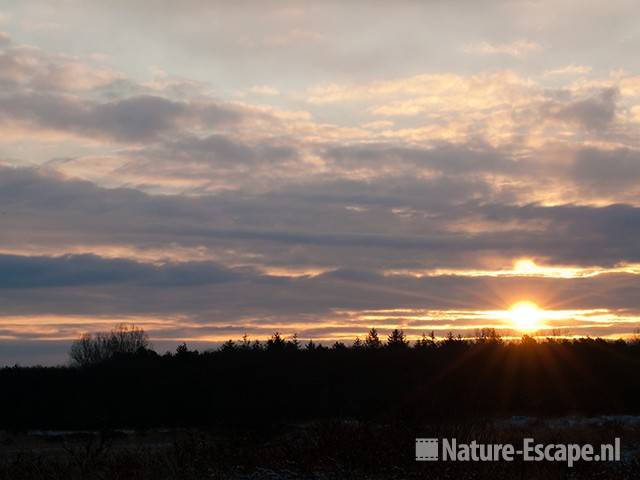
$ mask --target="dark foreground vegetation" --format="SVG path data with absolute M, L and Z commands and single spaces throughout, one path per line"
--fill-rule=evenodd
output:
M 493 480 L 532 479 L 638 479 L 640 474 L 640 436 L 637 429 L 630 429 L 615 421 L 596 426 L 575 426 L 567 428 L 551 428 L 539 420 L 526 427 L 506 428 L 500 424 L 480 421 L 460 422 L 442 419 L 423 425 L 345 421 L 322 421 L 268 428 L 142 431 L 128 435 L 117 432 L 91 432 L 41 438 L 21 436 L 6 437 L 0 451 L 0 480 L 163 480 L 248 479 L 260 480 L 329 479 L 441 479 L 460 480 L 489 478 Z M 456 438 L 461 442 L 509 443 L 519 445 L 526 436 L 544 443 L 610 443 L 615 436 L 622 438 L 623 458 L 621 462 L 576 463 L 571 469 L 565 463 L 543 462 L 458 462 L 416 462 L 414 458 L 414 437 Z
M 219 350 L 200 353 L 183 345 L 173 354 L 159 355 L 150 349 L 143 331 L 124 328 L 108 336 L 86 337 L 75 343 L 71 353 L 77 366 L 48 368 L 7 368 L 0 370 L 0 428 L 14 430 L 39 428 L 62 429 L 215 427 L 269 425 L 327 419 L 410 423 L 419 424 L 434 418 L 469 419 L 513 415 L 640 414 L 640 343 L 594 339 L 536 341 L 526 336 L 521 342 L 503 342 L 492 330 L 481 332 L 473 342 L 452 337 L 439 341 L 427 336 L 411 346 L 399 330 L 383 342 L 373 330 L 364 341 L 347 347 L 340 343 L 328 348 L 311 343 L 302 347 L 295 339 L 285 340 L 276 334 L 268 342 L 228 342 Z

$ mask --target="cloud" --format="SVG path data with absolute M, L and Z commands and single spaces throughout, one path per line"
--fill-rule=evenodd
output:
M 559 265 L 609 266 L 640 261 L 636 246 L 640 238 L 640 215 L 636 206 L 624 205 L 601 207 L 568 205 L 552 206 L 508 204 L 485 183 L 456 178 L 460 173 L 426 180 L 382 177 L 375 181 L 328 181 L 291 186 L 264 193 L 232 191 L 212 196 L 187 197 L 179 195 L 154 196 L 131 189 L 104 189 L 86 182 L 72 181 L 27 170 L 3 169 L 0 181 L 4 220 L 14 226 L 0 237 L 0 246 L 6 252 L 23 250 L 23 239 L 28 237 L 31 248 L 59 255 L 72 251 L 99 254 L 103 251 L 156 251 L 180 249 L 198 251 L 228 268 L 242 264 L 256 269 L 281 268 L 333 269 L 337 267 L 385 271 L 397 269 L 478 268 L 491 259 L 500 259 L 505 264 L 522 257 L 542 258 Z
M 124 75 L 110 68 L 88 61 L 83 61 L 77 57 L 60 54 L 52 54 L 31 46 L 14 45 L 5 33 L 5 36 L 0 35 L 0 48 L 5 47 L 0 53 L 0 81 L 13 92 L 19 87 L 25 89 L 46 92 L 52 91 L 65 92 L 85 92 L 107 87 L 125 81 Z
M 290 145 L 286 144 L 280 145 L 267 142 L 259 142 L 255 145 L 240 142 L 228 136 L 215 134 L 203 138 L 193 137 L 183 138 L 163 144 L 162 151 L 148 152 L 147 155 L 154 161 L 167 157 L 188 162 L 197 162 L 210 163 L 218 167 L 231 166 L 252 166 L 260 163 L 270 166 L 289 160 L 295 159 L 297 151 Z
M 253 85 L 249 90 L 250 93 L 258 95 L 267 96 L 276 96 L 280 94 L 279 90 L 271 86 L 265 85 Z
M 146 96 L 136 97 L 114 102 L 99 104 L 84 102 L 68 98 L 49 95 L 33 94 L 31 95 L 17 95 L 0 99 L 0 110 L 5 121 L 23 121 L 38 127 L 83 135 L 102 137 L 106 136 L 118 140 L 131 141 L 148 139 L 158 135 L 175 124 L 179 116 L 184 114 L 186 110 L 185 105 L 158 97 Z
M 585 183 L 585 191 L 613 194 L 622 192 L 631 187 L 636 187 L 640 181 L 640 152 L 628 149 L 600 150 L 593 148 L 578 151 L 573 168 L 573 174 L 577 182 Z
M 519 169 L 518 163 L 510 159 L 504 157 L 502 153 L 485 145 L 478 145 L 475 149 L 471 146 L 460 146 L 443 144 L 432 148 L 422 148 L 373 143 L 354 146 L 340 146 L 329 148 L 325 153 L 325 158 L 331 160 L 338 169 L 346 166 L 352 169 L 368 168 L 375 170 L 390 168 L 397 172 L 405 167 L 426 169 L 447 174 L 480 173 L 480 172 L 505 173 L 514 172 Z
M 609 88 L 601 91 L 593 96 L 578 100 L 571 101 L 556 108 L 553 114 L 556 118 L 576 123 L 590 130 L 602 131 L 606 129 L 615 118 L 616 104 L 619 94 L 617 88 Z
M 202 281 L 201 274 L 210 270 L 211 265 L 186 264 L 176 283 L 170 266 L 158 282 L 154 273 L 146 279 L 123 280 L 131 271 L 131 264 L 93 258 L 88 273 L 93 279 L 96 265 L 107 267 L 110 273 L 104 281 L 83 284 L 55 282 L 55 274 L 70 268 L 85 268 L 87 258 L 37 259 L 13 257 L 13 269 L 22 262 L 30 269 L 36 262 L 42 276 L 53 281 L 46 289 L 41 285 L 0 288 L 3 314 L 0 318 L 0 335 L 18 340 L 75 338 L 82 330 L 102 330 L 121 320 L 135 321 L 149 330 L 153 337 L 164 339 L 194 338 L 219 340 L 243 334 L 267 336 L 275 329 L 298 333 L 302 336 L 352 338 L 377 324 L 385 328 L 390 324 L 404 326 L 415 334 L 429 328 L 462 330 L 497 321 L 486 312 L 505 309 L 522 298 L 533 298 L 546 309 L 573 311 L 561 323 L 570 327 L 595 328 L 617 323 L 620 332 L 629 332 L 635 324 L 629 322 L 640 310 L 637 275 L 611 274 L 579 279 L 516 277 L 472 277 L 445 275 L 419 278 L 400 275 L 386 276 L 366 270 L 337 270 L 314 276 L 287 278 L 244 272 L 230 279 L 217 277 L 216 273 Z M 139 266 L 157 274 L 164 267 Z M 183 271 L 200 271 L 195 280 Z
M 1 32 L 0 30 L 0 47 L 5 47 L 11 44 L 11 37 L 5 32 Z
M 542 46 L 535 42 L 524 40 L 518 40 L 510 43 L 497 44 L 484 41 L 478 44 L 465 46 L 463 49 L 464 53 L 486 55 L 506 55 L 516 57 L 520 57 L 542 50 Z
M 284 33 L 279 33 L 270 35 L 265 38 L 263 42 L 266 45 L 270 47 L 284 47 L 292 44 L 309 43 L 315 43 L 323 40 L 323 36 L 321 33 L 311 30 L 296 28 Z
M 77 286 L 89 286 L 107 284 L 143 284 L 157 287 L 202 285 L 237 280 L 241 278 L 241 274 L 209 262 L 186 262 L 175 264 L 150 265 L 124 259 L 104 259 L 95 255 L 66 255 L 58 257 L 45 257 L 39 256 L 23 257 L 12 255 L 0 255 L 0 267 L 6 274 L 0 281 L 0 288 L 8 289 L 43 288 L 51 288 Z
M 20 94 L 0 98 L 0 119 L 7 123 L 19 121 L 36 128 L 49 129 L 82 136 L 111 139 L 124 142 L 137 142 L 154 140 L 165 133 L 172 132 L 179 127 L 180 122 L 189 121 L 214 127 L 218 125 L 239 122 L 242 118 L 241 109 L 210 103 L 191 103 L 171 100 L 158 96 L 142 95 L 109 102 L 99 103 L 62 96 L 42 94 Z
M 80 57 L 50 53 L 34 47 L 12 44 L 0 52 L 0 83 L 4 88 L 0 97 L 0 120 L 6 133 L 18 129 L 35 138 L 41 133 L 56 132 L 69 136 L 83 137 L 95 140 L 109 140 L 125 143 L 152 143 L 162 136 L 181 137 L 187 135 L 212 133 L 231 125 L 236 126 L 243 122 L 251 123 L 253 128 L 267 123 L 274 129 L 281 121 L 277 117 L 288 113 L 267 108 L 220 101 L 211 96 L 205 84 L 169 74 L 163 71 L 156 72 L 152 81 L 137 82 L 105 65 L 91 56 Z M 275 93 L 262 86 L 261 94 Z
M 136 140 L 151 138 L 175 126 L 178 118 L 185 113 L 186 108 L 184 104 L 173 102 L 163 98 L 150 96 L 141 96 L 96 106 L 86 117 L 87 124 L 91 125 L 89 129 L 99 132 L 110 132 L 115 139 Z
M 587 74 L 591 72 L 592 68 L 588 66 L 571 64 L 569 65 L 555 69 L 547 70 L 544 72 L 544 76 L 554 76 L 577 75 L 583 75 Z
M 511 71 L 492 71 L 470 75 L 438 74 L 426 74 L 356 85 L 334 83 L 316 86 L 307 92 L 307 101 L 312 105 L 349 104 L 351 109 L 362 109 L 371 115 L 396 119 L 395 127 L 376 134 L 378 139 L 426 144 L 439 142 L 464 143 L 479 139 L 495 147 L 528 149 L 532 152 L 551 143 L 591 141 L 606 142 L 611 146 L 623 144 L 637 146 L 633 113 L 634 102 L 632 77 L 622 73 L 613 78 L 577 81 L 562 88 L 551 88 L 542 81 L 536 81 Z

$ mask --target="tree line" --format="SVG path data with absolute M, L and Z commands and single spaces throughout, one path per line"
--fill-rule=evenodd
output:
M 245 338 L 226 342 L 216 350 L 199 352 L 182 343 L 175 351 L 160 355 L 154 351 L 145 332 L 133 326 L 120 326 L 111 333 L 84 335 L 73 344 L 70 353 L 74 365 L 56 367 L 0 368 L 0 424 L 5 428 L 141 428 L 222 425 L 258 425 L 302 422 L 317 419 L 348 419 L 382 422 L 414 422 L 473 419 L 510 415 L 543 415 L 640 413 L 640 344 L 636 341 L 611 341 L 595 338 L 537 340 L 526 336 L 517 342 L 505 341 L 492 329 L 480 330 L 474 339 L 464 339 L 451 334 L 440 340 L 430 334 L 410 343 L 399 328 L 383 338 L 376 329 L 349 345 L 339 342 L 327 347 L 308 340 L 304 345 L 294 336 L 286 338 L 276 332 L 266 342 Z
M 297 333 L 288 338 L 275 331 L 267 341 L 252 340 L 245 334 L 240 341 L 226 340 L 219 348 L 219 352 L 266 351 L 335 350 L 351 349 L 356 350 L 372 350 L 384 348 L 393 350 L 413 348 L 418 349 L 425 349 L 443 347 L 471 342 L 480 344 L 489 342 L 502 343 L 503 339 L 494 328 L 477 329 L 474 340 L 468 340 L 449 331 L 443 339 L 438 339 L 433 330 L 428 334 L 424 333 L 412 343 L 402 329 L 394 329 L 385 339 L 381 339 L 377 328 L 371 328 L 363 339 L 356 337 L 350 346 L 339 340 L 328 346 L 310 340 L 304 345 L 299 341 Z M 83 367 L 94 365 L 125 357 L 158 355 L 153 349 L 146 331 L 134 325 L 120 324 L 109 332 L 86 333 L 72 343 L 69 353 L 72 366 Z M 199 354 L 199 351 L 190 351 L 185 342 L 177 347 L 175 355 L 180 356 Z M 537 342 L 532 336 L 524 335 L 520 342 L 527 343 Z M 171 352 L 165 355 L 172 356 Z

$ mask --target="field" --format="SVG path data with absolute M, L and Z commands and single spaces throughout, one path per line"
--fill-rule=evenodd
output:
M 491 421 L 431 424 L 418 427 L 399 424 L 385 425 L 348 421 L 326 421 L 295 425 L 283 425 L 269 429 L 221 430 L 216 431 L 191 429 L 99 432 L 95 431 L 73 432 L 38 431 L 2 434 L 0 478 L 9 480 L 54 479 L 66 480 L 115 479 L 141 480 L 150 479 L 253 479 L 440 478 L 550 478 L 636 478 L 640 473 L 640 417 L 612 416 L 608 417 L 561 417 L 544 420 L 526 417 L 516 417 Z M 616 436 L 622 439 L 622 458 L 620 462 L 577 463 L 571 469 L 561 462 L 526 463 L 521 461 L 492 463 L 415 462 L 413 438 L 425 436 L 491 443 L 521 443 L 526 436 L 544 443 L 611 443 Z

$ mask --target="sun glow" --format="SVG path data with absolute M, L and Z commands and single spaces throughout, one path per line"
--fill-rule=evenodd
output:
M 531 331 L 536 330 L 542 327 L 542 322 L 543 312 L 535 303 L 527 301 L 522 302 L 518 302 L 511 307 L 509 311 L 509 318 L 516 329 L 523 331 Z
M 533 274 L 539 272 L 540 268 L 533 260 L 529 259 L 520 259 L 515 262 L 514 267 L 514 272 L 518 274 Z

